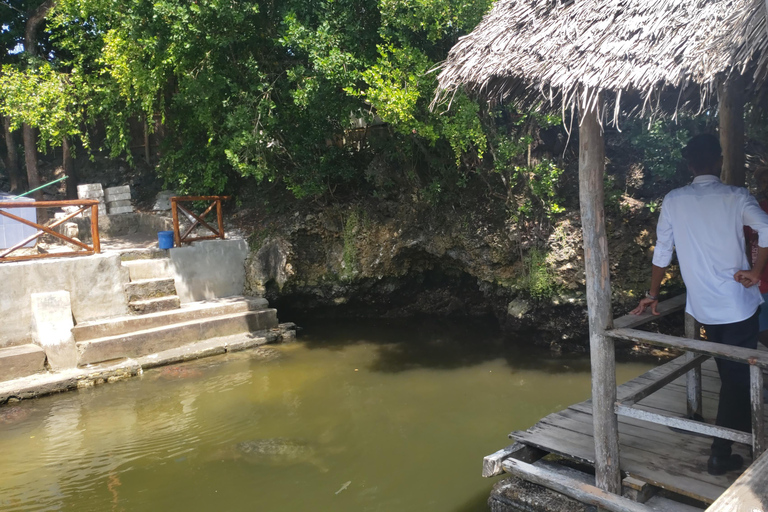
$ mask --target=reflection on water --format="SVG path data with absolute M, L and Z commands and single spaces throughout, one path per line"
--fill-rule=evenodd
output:
M 502 343 L 497 333 L 471 324 L 440 321 L 375 322 L 309 324 L 299 343 L 224 356 L 145 372 L 141 378 L 0 408 L 0 511 L 169 511 L 440 511 L 465 512 L 487 510 L 485 504 L 492 482 L 480 478 L 481 457 L 508 444 L 507 433 L 528 427 L 543 416 L 589 396 L 589 366 L 586 357 L 554 357 L 541 350 Z M 619 366 L 619 380 L 626 380 L 648 369 L 648 364 L 628 363 Z

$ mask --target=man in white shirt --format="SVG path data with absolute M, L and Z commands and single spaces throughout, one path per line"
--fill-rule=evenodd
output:
M 762 299 L 757 286 L 763 268 L 768 260 L 768 216 L 746 189 L 723 184 L 719 178 L 722 165 L 721 147 L 715 135 L 703 134 L 692 138 L 685 148 L 683 154 L 694 177 L 692 184 L 672 191 L 664 198 L 657 228 L 657 244 L 654 250 L 651 289 L 632 313 L 641 314 L 648 306 L 655 315 L 662 280 L 675 250 L 687 291 L 686 311 L 705 327 L 708 340 L 755 350 L 759 336 L 758 313 Z M 749 432 L 752 428 L 749 392 L 749 370 L 746 364 L 716 359 L 721 381 L 721 388 L 716 425 Z M 744 462 L 739 455 L 731 453 L 731 441 L 714 438 L 707 472 L 717 475 L 740 468 Z M 759 234 L 758 258 L 755 267 L 750 270 L 745 248 L 744 226 L 749 226 Z

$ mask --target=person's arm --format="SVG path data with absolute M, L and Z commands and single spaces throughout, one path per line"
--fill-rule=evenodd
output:
M 760 282 L 762 273 L 768 261 L 768 247 L 759 247 L 758 250 L 757 261 L 751 270 L 745 270 L 739 271 L 734 275 L 734 279 L 743 285 L 748 288 L 757 284 Z
M 674 249 L 674 239 L 667 198 L 665 198 L 657 226 L 657 242 L 654 250 L 651 283 L 650 289 L 648 294 L 652 297 L 647 296 L 641 299 L 639 305 L 630 312 L 636 315 L 642 314 L 650 305 L 652 314 L 659 315 L 656 309 L 658 304 L 658 300 L 661 284 L 666 272 L 666 267 L 670 265 Z
M 650 297 L 647 296 L 641 299 L 639 305 L 629 313 L 636 315 L 641 315 L 650 306 L 652 315 L 660 315 L 657 311 L 658 299 L 660 292 L 661 283 L 666 272 L 666 268 L 660 267 L 653 265 L 652 270 L 651 286 L 649 292 Z
M 751 270 L 740 270 L 734 274 L 734 279 L 739 282 L 747 288 L 755 285 L 760 282 L 760 277 L 768 261 L 768 215 L 762 209 L 754 197 L 748 194 L 745 204 L 742 215 L 743 224 L 747 226 L 758 233 L 758 249 L 757 260 Z

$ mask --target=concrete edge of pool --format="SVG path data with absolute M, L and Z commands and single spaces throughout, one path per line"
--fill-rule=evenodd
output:
M 36 374 L 11 380 L 0 382 L 0 405 L 18 401 L 122 380 L 139 375 L 147 369 L 233 352 L 243 351 L 267 344 L 293 341 L 295 337 L 296 325 L 291 323 L 284 323 L 273 329 L 243 333 L 207 339 L 136 358 L 128 358 L 54 372 Z

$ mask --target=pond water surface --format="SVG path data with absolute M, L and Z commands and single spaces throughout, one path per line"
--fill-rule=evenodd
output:
M 0 409 L 0 511 L 366 511 L 483 512 L 493 481 L 480 478 L 482 457 L 508 444 L 509 431 L 528 428 L 542 416 L 589 397 L 589 365 L 586 356 L 554 356 L 529 344 L 503 343 L 498 333 L 471 322 L 421 321 L 326 322 L 308 325 L 297 343 L 234 354 L 148 371 L 141 377 L 109 385 L 22 402 Z M 617 379 L 625 381 L 649 369 L 649 363 L 620 363 Z

